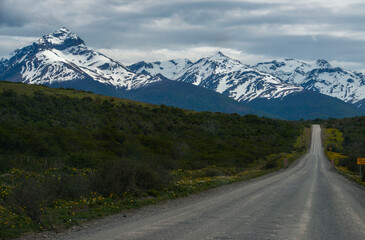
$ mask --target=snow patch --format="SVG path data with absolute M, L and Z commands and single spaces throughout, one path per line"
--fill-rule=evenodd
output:
M 349 103 L 355 103 L 365 98 L 365 87 L 363 74 L 360 74 L 337 67 L 333 67 L 328 61 L 320 59 L 312 62 L 304 62 L 293 59 L 287 59 L 281 62 L 277 61 L 267 62 L 256 64 L 255 68 L 261 71 L 275 76 L 288 83 L 299 85 L 309 90 L 314 90 L 326 95 L 338 98 Z

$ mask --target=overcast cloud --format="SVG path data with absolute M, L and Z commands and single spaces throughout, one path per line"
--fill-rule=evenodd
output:
M 125 64 L 129 64 L 142 60 L 164 60 L 174 58 L 188 58 L 193 60 L 210 55 L 219 50 L 230 56 L 249 64 L 267 60 L 289 58 L 311 61 L 320 58 L 326 59 L 334 63 L 351 69 L 365 71 L 365 0 L 252 0 L 201 1 L 187 0 L 41 0 L 37 1 L 9 0 L 0 0 L 0 56 L 6 56 L 17 48 L 24 46 L 44 35 L 52 32 L 64 26 L 80 36 L 88 46 L 100 51 Z

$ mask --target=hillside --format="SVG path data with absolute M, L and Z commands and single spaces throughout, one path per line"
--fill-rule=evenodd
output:
M 307 138 L 298 137 L 303 133 L 304 126 L 300 123 L 269 119 L 252 115 L 241 116 L 237 114 L 229 114 L 205 112 L 195 112 L 172 107 L 153 105 L 122 99 L 97 95 L 87 92 L 16 83 L 0 82 L 0 218 L 6 220 L 0 227 L 0 238 L 13 237 L 25 232 L 71 226 L 85 220 L 106 215 L 142 205 L 201 191 L 215 186 L 259 176 L 282 167 L 281 163 L 283 158 L 295 159 L 305 148 Z
M 190 168 L 206 166 L 212 164 L 223 165 L 236 164 L 242 166 L 272 153 L 290 151 L 292 142 L 299 133 L 299 127 L 292 123 L 253 116 L 249 115 L 244 117 L 234 114 L 227 114 L 203 112 L 188 112 L 174 107 L 158 106 L 138 103 L 128 100 L 102 96 L 80 91 L 47 88 L 43 86 L 31 86 L 20 84 L 1 82 L 0 86 L 1 96 L 0 102 L 1 112 L 1 136 L 0 153 L 8 155 L 26 155 L 44 157 L 60 156 L 71 166 L 95 167 L 100 159 L 111 158 L 160 158 L 169 166 Z M 176 156 L 178 149 L 182 146 L 187 149 L 187 155 L 182 157 Z M 283 128 L 287 130 L 278 132 Z
M 46 95 L 55 96 L 63 96 L 73 98 L 81 99 L 86 97 L 90 97 L 94 100 L 99 100 L 101 101 L 106 100 L 110 100 L 116 103 L 129 103 L 141 105 L 145 106 L 156 107 L 155 105 L 122 98 L 107 96 L 99 94 L 96 94 L 90 91 L 77 90 L 72 88 L 54 88 L 43 85 L 35 85 L 22 83 L 18 82 L 18 83 L 4 81 L 0 81 L 0 92 L 5 92 L 3 91 L 11 90 L 15 92 L 20 95 L 33 96 L 36 92 L 40 92 Z
M 270 117 L 277 117 L 254 108 L 249 107 L 248 104 L 238 102 L 233 99 L 205 88 L 196 86 L 182 82 L 165 80 L 158 83 L 131 91 L 125 92 L 122 96 L 129 99 L 155 104 L 163 104 L 169 106 L 173 106 L 185 109 L 189 109 L 197 111 L 206 111 L 228 113 L 236 113 L 241 115 L 252 114 Z

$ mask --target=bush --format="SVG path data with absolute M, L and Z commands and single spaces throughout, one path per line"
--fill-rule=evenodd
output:
M 94 175 L 84 175 L 86 176 L 78 175 L 73 175 L 62 173 L 54 177 L 47 177 L 45 180 L 46 189 L 49 189 L 49 194 L 48 198 L 52 198 L 57 199 L 57 198 L 66 199 L 76 199 L 80 197 L 85 194 L 87 194 L 93 191 Z
M 85 194 L 89 194 L 93 190 L 94 174 L 79 174 L 76 169 L 64 168 L 58 171 L 40 175 L 33 172 L 21 172 L 17 174 L 10 174 L 7 180 L 14 187 L 7 198 L 5 199 L 5 203 L 15 214 L 28 216 L 35 224 L 39 224 L 44 228 L 48 225 L 52 225 L 47 214 L 44 209 L 54 201 L 60 199 L 76 199 Z M 47 220 L 46 225 L 43 219 Z
M 224 175 L 222 173 L 219 169 L 210 168 L 206 170 L 205 176 L 208 177 L 212 177 Z
M 277 167 L 277 163 L 275 159 L 271 159 L 267 161 L 265 165 L 265 169 L 270 169 L 275 168 Z
M 151 166 L 145 163 L 146 164 L 141 164 L 136 167 L 135 176 L 136 185 L 141 189 L 145 190 L 149 190 L 154 189 L 159 190 L 163 187 L 169 182 L 170 178 L 166 171 L 161 170 L 163 169 L 157 170 L 155 169 Z
M 46 200 L 48 195 L 48 189 L 41 183 L 39 179 L 23 177 L 17 180 L 17 183 L 12 192 L 6 201 L 6 204 L 16 213 L 20 215 L 24 214 L 30 218 L 34 223 L 39 224 L 45 227 L 42 218 L 42 206 L 46 204 Z
M 271 155 L 266 157 L 266 163 L 264 167 L 266 169 L 270 169 L 275 168 L 279 165 L 277 163 L 278 159 L 282 157 L 282 156 L 277 154 L 273 154 Z
M 95 186 L 97 191 L 104 194 L 108 194 L 112 193 L 119 194 L 126 192 L 132 192 L 136 191 L 135 176 L 134 171 L 135 173 L 135 164 L 130 161 L 122 159 L 110 159 L 103 162 L 99 168 L 97 172 L 96 181 Z
M 96 173 L 94 186 L 96 191 L 105 194 L 121 194 L 125 192 L 130 192 L 135 194 L 139 194 L 142 192 L 153 189 L 158 190 L 165 186 L 170 180 L 169 174 L 164 169 L 157 169 L 148 163 L 140 163 L 125 159 L 122 160 L 118 159 L 113 160 L 107 160 L 100 166 Z

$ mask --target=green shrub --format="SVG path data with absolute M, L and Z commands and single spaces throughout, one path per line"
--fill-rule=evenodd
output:
M 170 179 L 170 177 L 165 170 L 160 169 L 158 170 L 153 168 L 151 165 L 144 163 L 145 164 L 140 164 L 136 167 L 135 172 L 135 178 L 136 184 L 139 188 L 144 190 L 153 189 L 159 190 L 166 186 Z
M 206 176 L 204 177 L 212 177 L 224 175 L 219 169 L 218 169 L 211 168 L 207 169 L 204 175 Z
M 97 192 L 104 194 L 111 194 L 109 193 L 121 194 L 125 192 L 132 192 L 136 191 L 135 174 L 135 164 L 129 160 L 119 159 L 109 159 L 102 162 L 98 169 L 96 177 L 96 181 L 95 185 Z
M 29 217 L 34 223 L 39 224 L 45 228 L 44 220 L 42 218 L 43 213 L 42 209 L 47 203 L 49 190 L 39 179 L 33 178 L 28 178 L 24 176 L 17 180 L 14 188 L 12 192 L 5 202 L 11 210 L 19 215 L 25 215 Z
M 266 169 L 270 169 L 278 167 L 278 166 L 277 162 L 280 157 L 281 159 L 281 156 L 276 154 L 272 154 L 272 155 L 266 157 L 266 162 L 264 168 Z
M 62 173 L 57 175 L 57 177 L 50 177 L 48 176 L 45 180 L 45 184 L 49 190 L 49 194 L 48 198 L 52 197 L 52 195 L 54 199 L 75 199 L 79 198 L 83 195 L 90 193 L 93 189 L 93 185 L 95 181 L 94 175 L 73 175 Z

